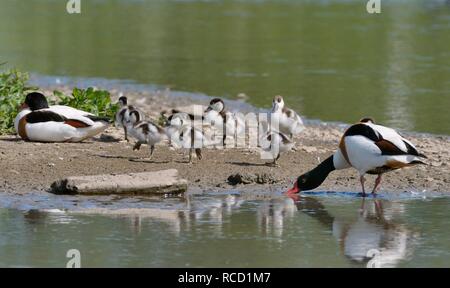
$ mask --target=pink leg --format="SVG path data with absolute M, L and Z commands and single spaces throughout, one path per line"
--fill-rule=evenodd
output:
M 382 204 L 379 200 L 375 200 L 374 202 L 375 206 L 375 208 L 377 216 L 378 217 L 381 219 L 383 219 L 383 209 Z
M 375 194 L 381 182 L 382 178 L 382 174 L 379 174 L 375 181 L 375 185 L 373 189 L 372 194 Z
M 363 174 L 361 177 L 360 175 L 360 182 L 362 186 L 362 190 L 363 196 L 364 197 L 366 196 L 365 191 L 365 189 L 364 184 L 366 180 L 365 179 Z
M 360 215 L 363 215 L 364 214 L 365 204 L 365 198 L 363 198 L 362 201 L 360 209 Z

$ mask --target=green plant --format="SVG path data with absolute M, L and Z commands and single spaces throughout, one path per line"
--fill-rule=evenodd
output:
M 56 96 L 58 104 L 68 106 L 91 113 L 98 116 L 111 118 L 112 120 L 115 115 L 118 109 L 118 105 L 111 103 L 111 99 L 109 91 L 104 90 L 97 90 L 91 87 L 90 88 L 84 89 L 74 88 L 71 95 L 69 96 L 59 91 L 54 91 L 54 95 Z
M 7 134 L 14 133 L 14 120 L 18 113 L 19 107 L 23 102 L 28 91 L 35 90 L 39 88 L 26 86 L 29 78 L 28 74 L 13 69 L 0 73 L 0 134 Z M 97 90 L 93 88 L 84 89 L 74 88 L 70 97 L 59 91 L 54 91 L 54 99 L 49 99 L 50 105 L 54 104 L 65 105 L 91 113 L 95 115 L 112 119 L 115 115 L 118 109 L 118 105 L 111 103 L 110 93 L 105 90 Z M 1 67 L 4 63 L 0 63 Z
M 4 71 L 5 72 L 0 73 L 0 134 L 6 134 L 13 133 L 14 129 L 14 120 L 18 112 L 18 108 L 23 101 L 26 95 L 27 91 L 31 90 L 35 90 L 36 88 L 27 86 L 27 82 L 29 78 L 27 73 L 20 72 L 15 69 Z
M 167 126 L 167 125 L 169 122 L 168 118 L 163 114 L 160 114 L 160 115 L 156 122 L 157 122 L 158 125 L 162 127 Z

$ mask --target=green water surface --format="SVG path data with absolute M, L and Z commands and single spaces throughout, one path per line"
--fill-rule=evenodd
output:
M 248 94 L 250 104 L 262 107 L 270 107 L 273 96 L 279 94 L 285 96 L 288 104 L 307 117 L 325 120 L 352 123 L 364 116 L 373 116 L 381 123 L 408 130 L 446 134 L 450 134 L 450 7 L 445 0 L 382 1 L 382 14 L 372 15 L 366 12 L 366 1 L 358 0 L 340 1 L 324 0 L 318 1 L 288 0 L 280 1 L 232 0 L 228 1 L 118 0 L 82 0 L 82 13 L 78 15 L 65 13 L 66 0 L 1 0 L 0 5 L 0 62 L 8 61 L 8 65 L 44 75 L 57 75 L 134 80 L 139 83 L 163 85 L 179 90 L 233 98 L 239 93 Z
M 262 200 L 249 199 L 238 195 L 194 196 L 187 199 L 169 199 L 153 202 L 140 198 L 132 198 L 133 206 L 148 209 L 140 215 L 116 216 L 73 214 L 31 209 L 26 210 L 0 209 L 0 267 L 66 267 L 68 260 L 66 252 L 75 248 L 81 253 L 81 267 L 368 267 L 450 267 L 450 251 L 448 222 L 450 203 L 449 198 L 422 199 L 418 198 L 365 200 L 347 196 L 343 193 L 335 196 L 305 196 L 296 201 L 286 197 Z M 62 206 L 60 201 L 71 202 L 71 209 L 102 207 L 101 201 L 82 198 L 67 199 L 60 196 L 52 196 L 41 203 L 35 202 L 34 206 Z M 368 256 L 371 250 L 378 253 L 375 259 Z M 112 205 L 104 206 L 114 210 L 119 200 Z M 129 203 L 121 208 L 130 207 Z

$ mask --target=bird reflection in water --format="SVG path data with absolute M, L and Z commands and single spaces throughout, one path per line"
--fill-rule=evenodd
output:
M 296 208 L 293 201 L 289 198 L 284 198 L 282 199 L 271 199 L 262 203 L 257 210 L 257 222 L 260 229 L 265 235 L 272 235 L 276 237 L 282 237 L 285 224 L 285 220 L 294 217 L 296 212 Z
M 359 265 L 364 264 L 368 267 L 396 267 L 404 260 L 411 256 L 417 241 L 418 233 L 413 231 L 403 224 L 399 223 L 395 219 L 405 212 L 404 205 L 398 202 L 386 201 L 375 199 L 372 201 L 362 199 L 361 207 L 357 216 L 356 220 L 341 219 L 330 214 L 325 207 L 318 199 L 310 197 L 294 197 L 293 199 L 298 210 L 320 222 L 323 226 L 330 230 L 338 242 L 342 253 L 354 263 Z

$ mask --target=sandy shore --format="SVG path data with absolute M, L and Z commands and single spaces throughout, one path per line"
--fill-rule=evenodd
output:
M 191 190 L 212 191 L 222 191 L 237 187 L 241 190 L 253 189 L 262 190 L 281 190 L 289 186 L 296 177 L 316 166 L 319 160 L 323 160 L 334 152 L 345 127 L 331 124 L 308 124 L 306 130 L 296 140 L 297 151 L 283 154 L 280 160 L 280 167 L 268 167 L 255 149 L 204 149 L 204 159 L 191 165 L 187 164 L 187 155 L 183 155 L 181 151 L 170 150 L 165 144 L 157 146 L 154 157 L 148 160 L 149 150 L 144 146 L 139 152 L 132 151 L 133 141 L 129 143 L 120 140 L 123 136 L 122 131 L 111 127 L 101 136 L 82 143 L 55 143 L 49 144 L 25 142 L 14 136 L 0 136 L 0 167 L 1 171 L 0 192 L 26 193 L 32 191 L 46 191 L 52 182 L 64 177 L 71 176 L 152 171 L 173 168 L 178 169 L 181 176 L 189 181 Z M 427 191 L 450 192 L 450 137 L 408 133 L 404 135 L 413 142 L 428 158 L 428 166 L 420 166 L 396 171 L 385 175 L 381 190 L 386 192 L 417 191 Z M 194 103 L 207 105 L 199 100 L 174 98 L 167 91 L 159 93 L 132 93 L 127 95 L 131 102 L 138 104 L 149 116 L 157 119 L 161 110 Z M 333 172 L 318 190 L 361 191 L 356 171 L 352 169 Z M 247 184 L 232 185 L 229 180 L 232 175 L 240 174 Z M 373 186 L 374 177 L 368 176 L 368 187 Z M 54 87 L 60 90 L 68 90 L 64 87 Z M 117 91 L 113 91 L 113 96 L 117 96 Z M 46 94 L 50 95 L 51 87 Z

